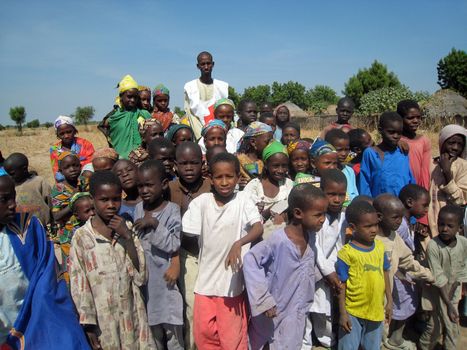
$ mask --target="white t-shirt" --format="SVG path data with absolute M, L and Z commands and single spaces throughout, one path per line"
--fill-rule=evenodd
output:
M 227 134 L 226 141 L 226 148 L 227 152 L 232 154 L 236 153 L 239 146 L 244 133 L 243 131 L 237 128 L 230 128 Z M 201 138 L 198 143 L 201 148 L 203 154 L 207 153 L 206 152 L 206 148 L 204 142 L 204 138 Z
M 265 196 L 263 187 L 260 178 L 255 178 L 248 183 L 244 188 L 243 192 L 250 193 L 255 203 L 264 202 L 264 209 L 269 209 L 275 204 L 282 201 L 287 201 L 290 193 L 293 187 L 293 181 L 288 178 L 284 178 L 284 182 L 280 183 L 279 187 L 279 191 L 277 195 L 273 198 Z
M 225 269 L 225 260 L 234 242 L 247 234 L 247 230 L 252 225 L 261 221 L 261 217 L 255 204 L 248 194 L 238 192 L 232 200 L 223 206 L 217 204 L 212 193 L 204 193 L 192 201 L 182 219 L 182 231 L 187 234 L 199 236 L 200 251 L 199 256 L 199 271 L 195 285 L 194 292 L 206 296 L 233 297 L 238 296 L 244 289 L 243 272 L 233 273 L 231 267 Z M 242 247 L 242 256 L 249 250 L 249 244 Z

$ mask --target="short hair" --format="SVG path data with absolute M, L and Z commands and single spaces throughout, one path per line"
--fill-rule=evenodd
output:
M 271 112 L 265 112 L 261 114 L 260 113 L 259 121 L 264 123 L 266 119 L 275 119 L 274 114 Z
M 399 198 L 392 194 L 388 193 L 384 193 L 379 195 L 374 199 L 373 205 L 376 210 L 381 213 L 385 211 L 390 210 L 397 206 L 397 207 L 404 208 L 403 204 Z
M 408 184 L 401 189 L 398 196 L 401 201 L 402 201 L 404 205 L 410 197 L 414 200 L 417 200 L 423 196 L 424 195 L 429 196 L 429 192 L 423 187 L 419 185 L 415 184 Z
M 147 146 L 148 153 L 150 158 L 154 158 L 157 153 L 162 149 L 168 148 L 171 152 L 175 153 L 175 147 L 171 140 L 170 140 L 163 138 L 154 138 Z
M 439 221 L 439 217 L 443 214 L 450 214 L 456 216 L 458 219 L 458 223 L 459 225 L 463 225 L 464 214 L 464 210 L 460 206 L 451 204 L 447 204 L 447 205 L 441 208 L 438 215 L 438 219 Z
M 419 110 L 420 110 L 420 106 L 419 105 L 416 101 L 411 99 L 406 99 L 408 100 L 403 100 L 398 103 L 397 106 L 397 112 L 402 118 L 406 117 L 409 110 L 413 108 Z
M 389 111 L 381 114 L 378 124 L 379 128 L 384 128 L 389 123 L 395 122 L 399 122 L 402 123 L 403 121 L 402 117 L 396 112 L 394 112 Z
M 367 195 L 359 195 L 353 198 L 352 203 L 362 201 L 364 201 L 372 205 L 373 205 L 373 198 Z
M 206 150 L 206 152 L 205 157 L 208 164 L 209 164 L 214 156 L 220 153 L 222 153 L 226 152 L 226 150 L 225 146 L 219 145 L 214 145 L 214 146 Z
M 154 159 L 150 159 L 145 161 L 138 167 L 138 172 L 141 172 L 149 170 L 153 170 L 157 172 L 160 178 L 161 182 L 167 179 L 167 174 L 166 169 L 162 161 Z
M 210 60 L 213 60 L 213 58 L 212 54 L 206 51 L 204 51 L 200 52 L 197 56 L 197 62 L 199 62 L 199 60 L 200 60 L 202 56 L 208 56 L 212 59 Z
M 348 140 L 349 140 L 349 135 L 340 129 L 336 129 L 333 129 L 327 132 L 325 136 L 325 141 L 333 145 L 337 140 L 343 140 L 341 139 Z
M 337 104 L 337 108 L 339 108 L 345 103 L 351 104 L 350 105 L 353 110 L 355 108 L 355 104 L 352 98 L 348 97 L 344 97 L 340 99 L 339 100 Z
M 366 214 L 377 213 L 376 209 L 370 204 L 366 201 L 361 200 L 359 201 L 352 201 L 350 205 L 347 207 L 345 215 L 348 223 L 357 224 L 361 221 L 360 220 L 361 216 Z
M 240 174 L 240 165 L 239 161 L 235 155 L 225 152 L 221 152 L 223 153 L 216 154 L 213 158 L 209 163 L 209 170 L 212 175 L 213 171 L 213 168 L 215 164 L 224 162 L 227 163 L 233 164 L 235 169 L 236 174 Z
M 298 208 L 302 210 L 305 210 L 310 207 L 310 203 L 320 199 L 326 199 L 324 192 L 320 189 L 309 183 L 303 183 L 295 186 L 291 191 L 288 197 L 288 214 L 290 219 L 292 217 L 292 213 L 294 208 Z
M 25 166 L 29 166 L 29 162 L 27 156 L 22 153 L 17 152 L 10 154 L 6 159 L 4 163 L 5 167 L 14 166 L 20 166 L 18 167 Z
M 196 155 L 197 157 L 202 158 L 202 151 L 200 147 L 197 143 L 190 141 L 185 141 L 181 143 L 175 148 L 175 158 L 177 159 L 184 151 L 189 150 L 193 151 Z
M 256 105 L 255 101 L 254 101 L 250 99 L 243 99 L 238 103 L 237 110 L 237 111 L 241 111 L 245 109 L 246 107 L 246 105 L 251 104 L 251 103 Z
M 287 128 L 292 128 L 294 129 L 300 134 L 301 129 L 299 124 L 294 122 L 289 122 L 291 121 L 287 122 L 283 127 L 282 130 L 286 129 Z
M 343 172 L 341 170 L 337 169 L 328 169 L 323 171 L 322 175 L 320 178 L 320 186 L 323 191 L 327 184 L 331 183 L 344 184 L 345 184 L 347 188 L 347 179 Z
M 109 170 L 101 170 L 103 171 L 95 172 L 91 177 L 89 183 L 89 192 L 94 196 L 100 186 L 104 185 L 108 185 L 117 186 L 120 192 L 122 190 L 122 186 L 118 176 Z
M 369 133 L 364 129 L 359 128 L 355 129 L 351 129 L 347 134 L 349 138 L 349 145 L 351 149 L 357 147 L 361 148 L 363 145 L 363 136 Z
M 8 175 L 2 175 L 4 176 L 0 176 L 0 184 L 3 183 L 5 183 L 14 190 L 15 188 L 15 183 L 12 177 Z

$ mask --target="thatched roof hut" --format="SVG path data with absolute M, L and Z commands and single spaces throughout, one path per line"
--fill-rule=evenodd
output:
M 293 118 L 307 118 L 309 117 L 308 113 L 299 107 L 295 104 L 289 101 L 288 101 L 283 104 L 289 109 L 290 115 Z
M 429 118 L 451 118 L 459 115 L 464 118 L 467 117 L 467 99 L 455 92 L 447 89 L 443 89 L 438 91 L 431 96 L 426 103 L 422 104 L 421 108 L 422 107 L 425 115 Z

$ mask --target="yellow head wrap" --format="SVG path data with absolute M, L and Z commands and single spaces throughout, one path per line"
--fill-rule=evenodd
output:
M 119 94 L 120 94 L 131 89 L 138 89 L 138 83 L 134 80 L 132 76 L 128 75 L 125 75 L 122 79 L 117 86 L 119 90 Z

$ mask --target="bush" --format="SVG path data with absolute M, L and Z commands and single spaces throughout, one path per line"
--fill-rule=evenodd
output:
M 307 104 L 307 109 L 311 110 L 315 113 L 320 113 L 324 111 L 328 106 L 333 104 L 337 104 L 339 98 L 336 93 L 331 87 L 323 85 L 317 85 L 312 89 L 308 90 L 306 94 Z
M 395 111 L 398 103 L 402 100 L 407 99 L 414 99 L 418 101 L 419 98 L 425 97 L 425 93 L 420 93 L 414 94 L 405 86 L 403 85 L 399 87 L 385 87 L 370 92 L 364 95 L 361 99 L 360 106 L 356 112 L 357 115 L 366 116 L 382 113 L 389 110 Z
M 35 119 L 31 121 L 26 123 L 26 127 L 31 128 L 38 128 L 40 125 L 40 123 L 38 119 Z

